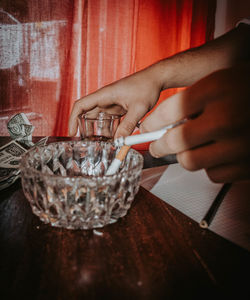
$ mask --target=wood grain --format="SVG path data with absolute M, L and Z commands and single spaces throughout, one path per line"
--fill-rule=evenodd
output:
M 240 300 L 249 295 L 248 281 L 249 277 L 243 274 L 248 274 L 250 263 L 250 253 L 207 230 L 201 229 L 198 224 L 144 189 L 140 189 L 127 215 L 114 224 L 98 229 L 96 233 L 91 230 L 71 230 L 55 228 L 44 224 L 34 215 L 24 195 L 19 181 L 8 189 L 1 192 L 0 209 L 0 299 L 184 299 L 193 299 L 200 298 L 237 295 Z

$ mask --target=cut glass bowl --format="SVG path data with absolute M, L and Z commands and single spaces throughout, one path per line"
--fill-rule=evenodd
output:
M 117 150 L 111 142 L 83 141 L 71 142 L 62 142 L 52 143 L 43 147 L 34 147 L 22 156 L 20 165 L 22 185 L 24 193 L 30 203 L 33 213 L 37 215 L 43 222 L 49 223 L 53 226 L 71 229 L 88 229 L 102 227 L 108 224 L 116 222 L 120 218 L 125 216 L 139 188 L 140 177 L 143 164 L 143 157 L 136 150 L 130 149 L 120 169 L 116 174 L 107 176 L 105 173 L 115 156 Z

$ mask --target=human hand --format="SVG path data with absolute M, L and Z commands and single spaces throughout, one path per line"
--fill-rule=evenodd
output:
M 143 70 L 104 87 L 89 95 L 75 102 L 71 114 L 69 122 L 69 135 L 72 136 L 76 134 L 77 128 L 77 116 L 84 111 L 97 110 L 104 111 L 115 114 L 125 115 L 118 128 L 115 137 L 126 136 L 132 133 L 137 123 L 154 105 L 158 100 L 161 89 L 159 82 L 157 82 L 157 72 L 155 72 L 155 66 Z
M 168 131 L 162 138 L 150 144 L 150 151 L 153 156 L 160 157 L 172 153 L 176 153 L 178 162 L 185 168 L 192 171 L 204 168 L 212 181 L 217 182 L 230 182 L 245 179 L 250 179 L 250 128 L 249 124 L 250 118 L 250 84 L 249 80 L 250 68 L 250 63 L 243 66 L 222 70 L 215 72 L 202 79 L 184 91 L 171 97 L 159 105 L 152 114 L 149 115 L 141 125 L 141 131 L 143 132 L 156 130 L 179 120 L 197 115 L 191 118 L 185 123 Z

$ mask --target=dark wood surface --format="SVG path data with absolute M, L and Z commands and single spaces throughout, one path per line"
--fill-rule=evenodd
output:
M 55 228 L 44 224 L 33 214 L 23 193 L 20 180 L 13 185 L 0 193 L 0 299 L 198 299 L 222 299 L 234 295 L 239 299 L 249 299 L 249 283 L 250 253 L 208 230 L 201 229 L 198 224 L 141 187 L 127 215 L 116 223 L 97 230 L 97 234 L 91 230 L 70 230 Z M 0 144 L 6 142 L 6 138 L 0 138 Z

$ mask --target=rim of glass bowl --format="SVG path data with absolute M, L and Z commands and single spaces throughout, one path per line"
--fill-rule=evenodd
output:
M 114 174 L 108 175 L 105 174 L 100 176 L 92 175 L 84 175 L 84 174 L 77 176 L 68 175 L 64 176 L 65 175 L 59 175 L 44 173 L 30 166 L 29 170 L 38 175 L 41 175 L 53 178 L 60 178 L 79 179 L 83 178 L 86 179 L 104 177 L 109 178 L 114 177 L 120 174 L 127 172 L 126 170 L 123 170 L 119 172 Z M 30 149 L 25 153 L 22 155 L 20 163 L 20 169 L 21 171 L 26 169 L 26 165 L 25 160 L 26 156 L 31 155 L 29 154 L 37 148 L 45 148 L 49 146 L 49 145 L 68 144 L 92 143 L 94 143 L 94 141 L 61 141 L 59 142 L 54 142 L 44 146 L 34 146 L 36 147 Z M 128 150 L 134 152 L 138 155 L 139 159 L 138 163 L 129 170 L 133 170 L 136 169 L 139 168 L 141 164 L 143 168 L 143 156 L 137 151 L 133 149 Z M 115 144 L 112 142 L 107 142 L 109 143 L 113 145 Z M 108 143 L 106 142 L 100 142 L 103 143 Z
M 84 112 L 78 115 L 79 120 L 80 119 L 91 120 L 103 120 L 118 119 L 122 117 L 124 115 L 114 114 L 110 114 L 106 112 L 101 112 L 97 113 L 91 112 Z M 98 117 L 98 116 L 100 113 L 104 116 L 102 118 Z

